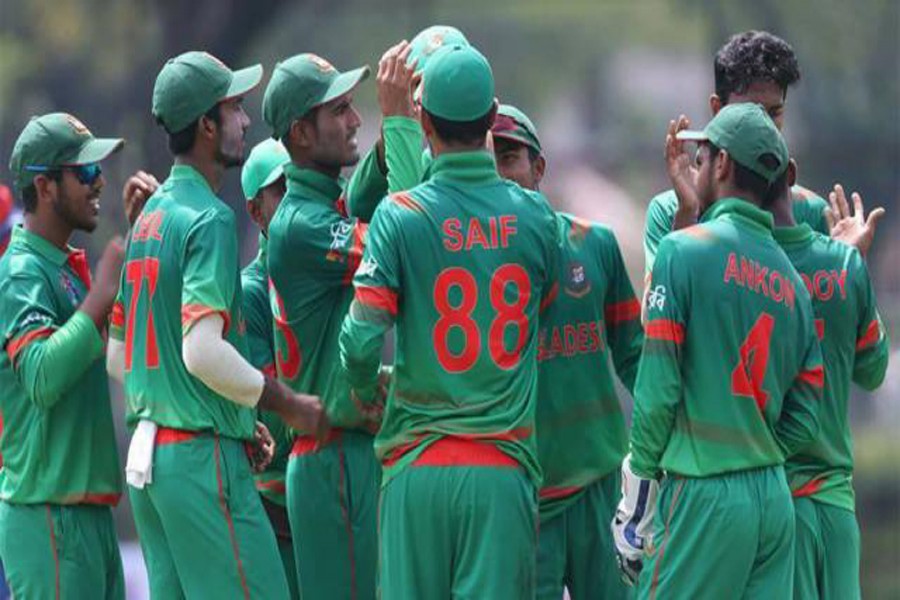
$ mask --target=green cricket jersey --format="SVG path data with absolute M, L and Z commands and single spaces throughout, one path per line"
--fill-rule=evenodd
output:
M 878 313 L 874 293 L 865 263 L 856 249 L 817 233 L 804 224 L 795 227 L 775 229 L 774 235 L 799 273 L 811 297 L 823 355 L 826 379 L 823 404 L 820 414 L 821 431 L 813 443 L 788 459 L 786 469 L 792 491 L 796 497 L 810 496 L 817 500 L 854 511 L 854 495 L 852 486 L 853 454 L 848 402 L 851 380 L 870 391 L 881 385 L 887 368 L 889 349 L 888 338 Z
M 255 409 L 244 407 L 219 395 L 187 371 L 182 358 L 182 338 L 198 320 L 212 313 L 219 313 L 225 321 L 224 338 L 246 357 L 245 325 L 243 321 L 237 234 L 234 212 L 217 197 L 204 177 L 189 165 L 174 165 L 167 179 L 147 202 L 132 230 L 127 249 L 121 288 L 122 302 L 114 308 L 112 335 L 125 340 L 125 390 L 128 423 L 133 426 L 142 418 L 166 427 L 188 430 L 211 430 L 226 437 L 252 440 L 255 422 Z
M 824 373 L 809 295 L 797 272 L 772 237 L 772 216 L 742 200 L 732 198 L 717 201 L 708 212 L 706 222 L 668 235 L 660 244 L 652 275 L 652 286 L 646 298 L 648 315 L 643 353 L 635 388 L 635 406 L 631 436 L 632 468 L 641 477 L 657 477 L 661 470 L 693 478 L 782 464 L 784 459 L 812 441 L 819 429 Z
M 19 226 L 13 230 L 9 247 L 0 262 L 0 334 L 4 351 L 0 356 L 0 421 L 2 428 L 0 447 L 3 463 L 0 473 L 0 499 L 13 503 L 98 504 L 116 504 L 121 494 L 121 474 L 115 439 L 104 356 L 104 341 L 90 317 L 76 309 L 84 299 L 90 285 L 90 273 L 83 251 L 71 249 L 65 252 L 38 235 Z M 63 326 L 79 341 L 75 355 L 68 351 L 62 353 L 51 337 Z
M 256 258 L 241 271 L 241 278 L 243 305 L 243 313 L 246 323 L 247 345 L 249 353 L 249 363 L 272 377 L 277 377 L 275 366 L 274 347 L 272 336 L 273 322 L 269 298 L 267 268 L 267 238 L 260 232 L 259 239 L 259 249 Z M 285 475 L 293 437 L 291 430 L 277 414 L 269 411 L 259 411 L 258 417 L 268 428 L 276 444 L 275 456 L 265 471 L 254 475 L 256 486 L 260 493 L 273 502 L 284 506 L 286 501 Z
M 655 196 L 648 205 L 644 234 L 645 273 L 649 274 L 652 270 L 656 254 L 661 240 L 672 231 L 678 202 L 675 192 L 670 189 Z M 809 225 L 815 230 L 827 235 L 829 231 L 825 215 L 825 210 L 828 206 L 826 201 L 811 191 L 800 186 L 794 186 L 792 190 L 794 219 L 799 223 L 805 223 Z
M 560 258 L 556 217 L 543 197 L 499 178 L 492 156 L 487 151 L 444 154 L 435 160 L 430 180 L 405 193 L 393 194 L 378 207 L 369 232 L 369 244 L 355 278 L 355 299 L 341 333 L 341 357 L 351 383 L 362 402 L 370 402 L 375 395 L 383 336 L 396 320 L 396 355 L 393 379 L 375 448 L 385 467 L 385 483 L 434 441 L 448 435 L 490 442 L 521 463 L 537 486 L 540 480 L 534 432 L 537 385 L 538 312 L 541 304 L 550 302 Z
M 274 320 L 275 362 L 279 378 L 296 391 L 320 396 L 333 426 L 345 428 L 370 428 L 364 417 L 351 400 L 348 384 L 340 368 L 338 342 L 340 327 L 352 300 L 352 279 L 362 258 L 367 225 L 355 217 L 348 217 L 342 209 L 343 192 L 341 182 L 319 172 L 289 164 L 284 167 L 287 178 L 287 192 L 270 223 L 267 261 L 270 280 L 270 301 Z
M 538 339 L 538 375 L 537 430 L 538 457 L 544 476 L 540 497 L 541 519 L 546 520 L 558 514 L 578 499 L 580 490 L 619 468 L 627 450 L 627 431 L 623 412 L 614 387 L 612 365 L 628 391 L 633 390 L 643 339 L 640 317 L 640 304 L 635 295 L 613 232 L 609 228 L 558 212 L 563 243 L 558 277 L 559 291 L 557 298 L 541 315 Z

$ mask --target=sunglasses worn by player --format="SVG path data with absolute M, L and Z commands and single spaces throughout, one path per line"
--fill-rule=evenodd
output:
M 102 169 L 99 163 L 92 163 L 83 165 L 58 167 L 51 167 L 36 165 L 31 165 L 24 167 L 28 171 L 33 172 L 52 173 L 59 172 L 63 169 L 70 170 L 81 184 L 88 186 L 92 186 L 102 174 Z

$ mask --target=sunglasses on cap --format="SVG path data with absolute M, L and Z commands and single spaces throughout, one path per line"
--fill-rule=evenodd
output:
M 40 172 L 47 173 L 59 171 L 66 169 L 70 170 L 76 177 L 79 182 L 84 185 L 92 186 L 102 174 L 102 169 L 99 163 L 92 163 L 83 165 L 58 167 L 51 167 L 36 165 L 27 165 L 24 170 L 31 172 Z

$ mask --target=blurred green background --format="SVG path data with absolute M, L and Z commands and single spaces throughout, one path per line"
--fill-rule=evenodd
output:
M 900 17 L 899 0 L 757 0 L 751 3 L 722 0 L 622 0 L 549 3 L 535 0 L 509 2 L 408 0 L 292 0 L 131 0 L 0 0 L 0 182 L 9 182 L 8 157 L 16 136 L 31 115 L 63 109 L 80 117 L 97 135 L 126 137 L 126 150 L 108 163 L 101 227 L 92 235 L 75 238 L 95 257 L 108 237 L 126 229 L 119 192 L 126 176 L 140 167 L 164 179 L 170 164 L 164 136 L 149 114 L 154 77 L 167 58 L 189 49 L 206 49 L 234 67 L 261 62 L 269 73 L 277 60 L 307 50 L 323 55 L 341 69 L 377 62 L 385 48 L 433 23 L 457 25 L 492 62 L 500 100 L 518 105 L 535 120 L 550 160 L 545 189 L 557 207 L 611 224 L 621 242 L 636 288 L 640 288 L 642 268 L 641 233 L 648 199 L 666 187 L 662 150 L 666 121 L 684 112 L 701 126 L 709 117 L 713 54 L 734 32 L 764 28 L 788 40 L 797 52 L 803 79 L 789 94 L 786 134 L 804 185 L 823 195 L 838 181 L 861 193 L 867 205 L 888 208 L 869 259 L 882 313 L 895 340 L 900 310 Z M 900 598 L 900 369 L 896 347 L 886 383 L 876 394 L 854 393 L 852 411 L 857 453 L 858 514 L 863 533 L 862 587 L 866 598 Z M 222 194 L 240 216 L 243 259 L 254 255 L 256 235 L 245 215 L 236 172 L 229 177 Z M 364 119 L 360 145 L 368 147 L 380 127 L 372 78 L 355 95 Z M 245 102 L 253 123 L 247 139 L 252 145 L 267 135 L 259 119 L 261 92 Z M 135 537 L 126 502 L 117 512 L 124 541 Z

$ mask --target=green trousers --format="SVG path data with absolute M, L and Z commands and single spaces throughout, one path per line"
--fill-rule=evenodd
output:
M 794 598 L 798 600 L 814 599 L 827 600 L 855 600 L 861 597 L 859 573 L 860 567 L 860 533 L 855 514 L 851 511 L 806 497 L 794 499 L 796 519 Z
M 381 596 L 382 600 L 476 600 L 518 600 L 534 598 L 537 512 L 534 487 L 521 468 L 510 459 L 511 465 L 467 464 L 464 459 L 453 465 L 444 460 L 430 461 L 435 455 L 426 451 L 413 464 L 397 475 L 382 490 L 380 517 L 380 572 Z
M 561 513 L 546 521 L 541 521 L 539 529 L 537 563 L 537 599 L 542 600 L 561 600 L 564 588 L 568 588 L 571 600 L 606 600 L 625 599 L 630 597 L 630 590 L 623 581 L 615 557 L 615 550 L 610 526 L 620 495 L 620 473 L 618 469 L 588 486 L 579 493 L 578 499 Z
M 96 599 L 121 600 L 125 598 L 124 576 L 111 509 L 107 506 L 94 505 L 14 504 L 0 501 L 0 556 L 13 597 L 32 600 L 57 599 L 92 600 Z
M 288 583 L 291 600 L 300 600 L 299 585 L 297 581 L 293 543 L 286 507 L 271 500 L 261 494 L 262 503 L 274 531 L 286 578 Z
M 306 436 L 297 437 L 287 468 L 287 492 L 288 514 L 293 535 L 297 576 L 303 600 L 374 600 L 376 596 L 377 546 L 377 510 L 381 468 L 374 454 L 372 434 L 348 430 L 334 430 L 327 442 L 319 447 Z
M 151 596 L 155 599 L 189 598 L 244 599 L 255 598 L 288 599 L 289 592 L 274 533 L 254 484 L 248 459 L 241 441 L 208 434 L 195 434 L 159 428 L 154 456 L 153 481 L 142 489 L 129 488 L 135 521 L 149 577 Z
M 707 478 L 666 477 L 662 483 L 654 523 L 652 557 L 645 561 L 639 580 L 638 597 L 669 600 L 734 599 L 787 600 L 793 598 L 794 542 L 795 528 L 793 504 L 783 468 L 779 466 L 731 473 Z

